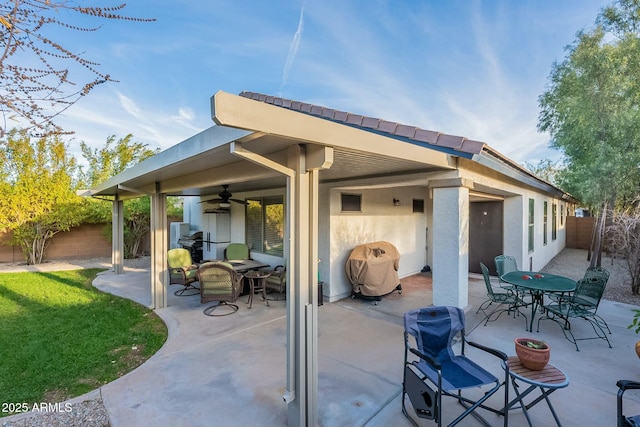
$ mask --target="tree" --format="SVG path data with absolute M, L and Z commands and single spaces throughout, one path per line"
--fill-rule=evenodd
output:
M 608 226 L 606 230 L 607 242 L 609 248 L 612 252 L 614 257 L 618 257 L 625 260 L 625 266 L 631 278 L 631 291 L 634 296 L 640 294 L 640 204 L 633 207 L 614 214 L 612 224 Z
M 48 245 L 54 235 L 81 223 L 84 216 L 81 199 L 75 193 L 77 183 L 73 177 L 77 167 L 75 159 L 68 154 L 66 145 L 56 136 L 43 137 L 33 141 L 26 132 L 11 131 L 7 136 L 5 143 L 0 146 L 0 229 L 13 231 L 12 243 L 20 246 L 28 264 L 37 264 L 41 262 Z
M 574 43 L 567 48 L 567 55 L 563 61 L 552 66 L 549 88 L 539 97 L 540 111 L 538 126 L 539 131 L 548 131 L 552 136 L 551 146 L 562 150 L 566 160 L 566 167 L 559 176 L 559 185 L 575 196 L 598 215 L 598 220 L 593 249 L 597 256 L 591 259 L 592 267 L 596 258 L 601 260 L 601 238 L 604 230 L 608 208 L 624 208 L 625 204 L 637 197 L 640 185 L 640 82 L 637 77 L 640 73 L 640 40 L 638 32 L 640 16 L 640 0 L 617 0 L 614 4 L 606 8 L 597 16 L 595 29 L 579 32 Z
M 562 150 L 567 160 L 567 166 L 559 176 L 559 185 L 580 199 L 590 208 L 597 211 L 606 202 L 613 204 L 635 199 L 640 183 L 640 82 L 637 78 L 640 73 L 640 42 L 637 25 L 640 8 L 639 0 L 620 0 L 603 10 L 596 20 L 597 26 L 592 30 L 578 33 L 575 42 L 567 48 L 567 54 L 563 62 L 553 64 L 549 88 L 539 97 L 540 111 L 538 127 L 539 131 L 548 131 L 552 138 L 551 146 Z
M 118 14 L 125 8 L 126 4 L 110 7 L 86 7 L 64 0 L 13 0 L 0 3 L 0 76 L 2 82 L 0 89 L 1 110 L 3 122 L 0 126 L 0 138 L 7 132 L 7 121 L 27 122 L 29 131 L 38 132 L 40 136 L 63 133 L 63 129 L 54 123 L 54 118 L 91 91 L 97 85 L 113 80 L 109 74 L 99 70 L 99 64 L 88 59 L 81 53 L 73 52 L 51 37 L 57 28 L 80 33 L 97 31 L 100 27 L 88 27 L 71 24 L 61 16 L 74 16 L 79 20 L 83 17 L 93 17 L 97 19 L 148 22 L 156 19 L 126 17 Z M 89 81 L 79 84 L 76 79 L 89 72 Z
M 549 159 L 541 159 L 537 164 L 533 164 L 529 162 L 525 162 L 524 167 L 533 173 L 537 176 L 543 179 L 552 184 L 557 185 L 559 175 L 564 169 L 560 161 L 553 161 Z
M 132 141 L 133 136 L 130 134 L 116 141 L 115 135 L 108 137 L 105 146 L 99 149 L 92 149 L 82 141 L 81 146 L 83 156 L 88 163 L 86 170 L 82 170 L 80 175 L 83 183 L 90 188 L 122 172 L 126 169 L 152 156 L 157 152 L 149 148 L 147 144 Z M 148 196 L 143 196 L 138 198 L 124 201 L 124 258 L 132 258 L 137 256 L 143 238 L 150 230 L 150 200 Z M 94 222 L 111 222 L 111 211 L 110 206 L 101 201 L 91 200 L 88 206 L 88 219 Z M 110 237 L 111 227 L 107 227 L 104 232 Z

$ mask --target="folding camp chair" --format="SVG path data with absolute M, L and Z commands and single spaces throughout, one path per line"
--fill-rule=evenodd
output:
M 629 416 L 623 415 L 623 394 L 628 390 L 636 390 L 640 389 L 640 382 L 633 381 L 629 380 L 619 380 L 616 385 L 619 389 L 617 395 L 617 427 L 640 427 L 640 415 Z
M 454 397 L 466 410 L 447 425 L 450 427 L 456 425 L 469 414 L 473 415 L 486 426 L 491 425 L 475 411 L 478 407 L 504 416 L 504 426 L 508 426 L 508 411 L 500 411 L 485 405 L 486 401 L 505 384 L 504 401 L 501 407 L 508 407 L 508 385 L 509 372 L 507 362 L 507 354 L 466 340 L 464 327 L 465 319 L 463 310 L 456 307 L 437 306 L 417 309 L 404 314 L 405 333 L 404 371 L 402 395 L 402 410 L 406 417 L 417 427 L 417 423 L 408 412 L 405 403 L 405 395 L 408 396 L 417 417 L 436 421 L 438 426 L 442 426 L 442 396 Z M 496 356 L 501 362 L 501 366 L 505 371 L 505 377 L 501 380 L 465 356 L 465 343 Z M 477 401 L 462 395 L 462 389 L 481 388 L 484 393 Z M 454 338 L 459 335 L 461 340 L 461 353 L 456 355 L 452 347 Z

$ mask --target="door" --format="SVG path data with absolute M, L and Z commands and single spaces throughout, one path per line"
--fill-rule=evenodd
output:
M 503 248 L 503 201 L 491 201 L 487 202 L 470 202 L 469 252 L 469 272 L 481 273 L 480 262 L 484 263 L 488 268 L 492 275 L 496 274 L 494 259 L 496 256 L 502 254 Z
M 230 215 L 223 213 L 203 213 L 204 218 L 203 241 L 203 259 L 208 260 L 223 259 L 223 255 L 224 249 L 228 244 L 230 240 Z

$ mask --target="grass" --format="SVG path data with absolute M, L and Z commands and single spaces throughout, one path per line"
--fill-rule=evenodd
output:
M 57 403 L 90 391 L 123 375 L 138 366 L 156 352 L 167 339 L 166 325 L 151 310 L 132 301 L 99 291 L 90 285 L 100 269 L 86 269 L 60 272 L 0 274 L 0 403 Z M 1 411 L 0 417 L 11 414 Z

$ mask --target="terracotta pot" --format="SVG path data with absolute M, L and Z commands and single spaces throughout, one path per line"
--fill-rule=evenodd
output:
M 635 350 L 638 357 L 640 358 L 640 341 L 637 341 L 635 345 Z
M 515 346 L 516 354 L 520 360 L 522 365 L 527 368 L 533 370 L 542 370 L 548 364 L 550 357 L 550 347 L 545 343 L 539 340 L 528 338 L 515 338 Z M 542 348 L 535 348 L 527 345 L 528 341 Z

